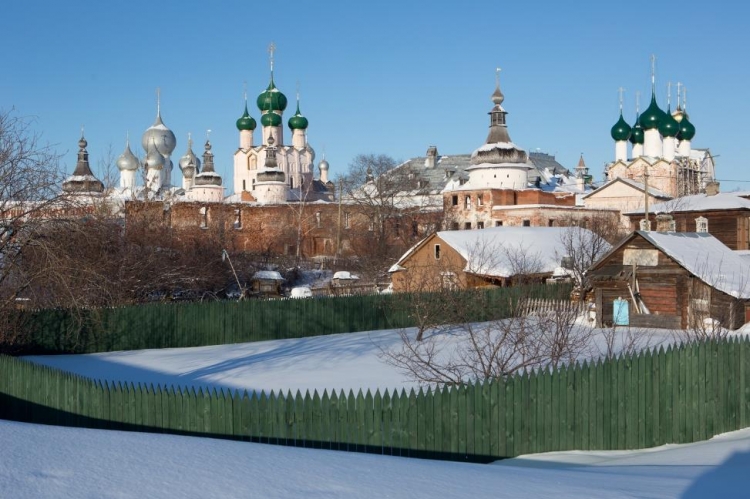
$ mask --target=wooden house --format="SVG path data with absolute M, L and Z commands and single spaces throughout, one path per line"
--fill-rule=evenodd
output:
M 598 326 L 610 326 L 615 320 L 614 311 L 616 299 L 626 300 L 628 304 L 629 325 L 634 326 L 688 329 L 704 327 L 706 319 L 712 319 L 727 329 L 737 329 L 750 319 L 750 263 L 708 233 L 645 232 L 637 230 L 625 238 L 588 270 L 596 302 Z
M 666 214 L 670 215 L 673 223 L 672 231 L 679 232 L 708 232 L 732 250 L 750 250 L 750 200 L 746 199 L 735 193 L 718 193 L 708 188 L 707 193 L 681 197 L 661 203 L 651 205 L 649 212 L 649 219 L 652 227 L 659 231 L 663 230 L 657 226 L 659 222 L 658 217 Z M 624 212 L 623 216 L 629 219 L 630 230 L 640 230 L 640 223 L 644 216 L 644 210 L 642 205 L 637 211 Z
M 407 251 L 390 270 L 394 292 L 413 291 L 433 291 L 439 289 L 462 289 L 492 286 L 508 286 L 520 283 L 541 282 L 565 272 L 561 267 L 562 260 L 566 255 L 563 237 L 566 231 L 575 230 L 584 231 L 592 237 L 597 237 L 587 229 L 576 227 L 493 227 L 488 229 L 443 231 L 432 234 Z

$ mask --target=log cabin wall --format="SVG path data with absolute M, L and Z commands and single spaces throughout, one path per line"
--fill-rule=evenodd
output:
M 670 212 L 674 219 L 677 232 L 696 232 L 696 217 L 705 217 L 708 222 L 708 232 L 732 250 L 750 250 L 750 212 L 746 210 L 713 210 L 715 211 L 689 212 Z M 631 230 L 639 230 L 639 222 L 644 217 L 640 215 L 628 215 L 630 222 Z M 652 223 L 652 227 L 656 227 L 656 214 L 650 214 L 649 219 Z
M 599 324 L 611 324 L 613 317 L 613 301 L 618 298 L 627 299 L 630 303 L 631 317 L 634 312 L 633 303 L 628 284 L 632 286 L 635 277 L 643 302 L 649 310 L 650 314 L 669 317 L 669 323 L 686 327 L 688 319 L 687 304 L 689 273 L 672 259 L 654 247 L 637 233 L 630 241 L 619 248 L 598 264 L 591 274 L 596 295 Z

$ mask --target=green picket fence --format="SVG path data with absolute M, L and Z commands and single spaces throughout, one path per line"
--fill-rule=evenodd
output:
M 250 300 L 239 302 L 159 303 L 117 308 L 70 310 L 63 309 L 31 311 L 25 315 L 28 337 L 23 345 L 15 347 L 14 351 L 28 354 L 43 353 L 86 353 L 153 348 L 175 348 L 292 338 L 414 326 L 413 310 L 407 305 L 416 295 L 404 294 L 337 297 L 314 299 Z M 458 291 L 459 299 L 472 304 L 472 316 L 466 319 L 475 321 L 498 319 L 509 317 L 511 305 L 521 297 L 553 299 L 569 296 L 570 286 L 537 286 Z M 420 295 L 436 300 L 445 299 L 440 293 Z
M 517 375 L 503 380 L 431 390 L 354 393 L 334 392 L 252 394 L 235 392 L 101 383 L 10 357 L 0 357 L 0 418 L 49 424 L 208 436 L 267 443 L 406 456 L 485 462 L 521 454 L 578 449 L 583 450 L 637 449 L 669 443 L 683 443 L 704 440 L 721 433 L 750 426 L 750 340 L 735 339 L 688 344 L 617 359 Z

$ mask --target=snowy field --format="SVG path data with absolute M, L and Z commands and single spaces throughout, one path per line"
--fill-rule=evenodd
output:
M 353 391 L 407 389 L 419 386 L 399 371 L 382 360 L 382 351 L 398 347 L 402 341 L 396 329 L 295 339 L 191 348 L 130 351 L 83 355 L 29 356 L 28 360 L 95 379 L 173 386 L 217 387 L 253 391 L 287 390 L 303 392 L 317 390 L 322 393 L 323 389 Z M 652 346 L 666 345 L 674 341 L 673 331 L 653 330 L 642 339 Z M 595 334 L 591 355 L 599 357 L 604 349 L 601 331 L 593 330 Z M 450 351 L 456 338 L 449 335 L 441 335 L 443 351 Z
M 735 432 L 696 444 L 666 446 L 643 451 L 553 453 L 512 459 L 487 465 L 411 459 L 320 450 L 302 449 L 191 437 L 66 428 L 0 421 L 0 497 L 13 499 L 80 498 L 208 498 L 407 499 L 464 498 L 520 499 L 641 498 L 747 498 L 750 484 L 750 430 Z
M 549 453 L 506 460 L 488 465 L 422 460 L 318 450 L 292 448 L 190 437 L 53 427 L 0 421 L 0 498 L 174 498 L 472 498 L 619 498 L 632 497 L 655 498 L 750 497 L 750 429 L 724 435 L 707 442 L 635 451 Z M 119 352 L 74 356 L 29 357 L 34 361 L 98 379 L 184 386 L 205 386 L 255 390 L 387 389 L 417 386 L 402 374 L 379 359 L 380 349 L 399 345 L 400 339 L 394 330 L 300 339 L 183 349 Z M 651 345 L 673 342 L 670 332 L 652 336 Z

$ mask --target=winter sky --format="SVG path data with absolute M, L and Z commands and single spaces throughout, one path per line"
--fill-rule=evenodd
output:
M 209 128 L 217 170 L 225 178 L 226 194 L 232 193 L 232 156 L 239 144 L 235 121 L 243 112 L 243 86 L 246 81 L 251 115 L 259 121 L 255 99 L 269 82 L 269 43 L 275 43 L 275 82 L 290 100 L 283 123 L 293 114 L 296 89 L 299 84 L 302 113 L 309 119 L 308 140 L 316 152 L 316 166 L 324 152 L 334 178 L 359 153 L 385 153 L 401 161 L 422 154 L 432 144 L 444 155 L 469 153 L 485 141 L 497 66 L 502 68 L 500 75 L 511 138 L 524 149 L 554 154 L 563 165 L 574 168 L 581 152 L 597 181 L 602 179 L 603 165 L 614 158 L 614 145 L 608 132 L 618 117 L 618 87 L 625 87 L 625 119 L 633 124 L 636 91 L 641 91 L 641 111 L 647 106 L 650 93 L 650 55 L 656 55 L 657 103 L 665 109 L 667 81 L 687 86 L 687 110 L 697 130 L 692 146 L 710 149 L 717 158 L 717 176 L 724 190 L 750 190 L 750 177 L 745 170 L 743 128 L 750 105 L 745 97 L 750 68 L 741 54 L 750 43 L 746 22 L 748 6 L 735 2 L 658 2 L 635 0 L 625 3 L 599 2 L 368 2 L 326 1 L 248 2 L 142 1 L 116 2 L 27 0 L 3 5 L 4 28 L 0 33 L 5 65 L 0 74 L 0 108 L 34 118 L 34 128 L 63 155 L 66 172 L 72 172 L 82 124 L 85 128 L 92 165 L 97 176 L 111 146 L 114 160 L 124 149 L 127 132 L 135 153 L 140 154 L 140 137 L 156 116 L 156 89 L 160 87 L 162 118 L 178 137 L 173 162 L 185 153 L 189 131 L 195 139 L 194 151 L 200 155 Z

